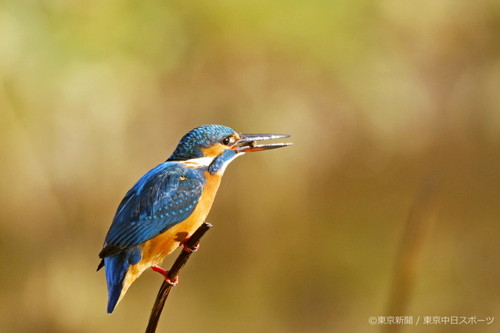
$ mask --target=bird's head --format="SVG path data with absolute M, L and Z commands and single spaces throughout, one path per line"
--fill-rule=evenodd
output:
M 289 137 L 289 135 L 273 134 L 239 134 L 231 128 L 220 125 L 203 125 L 192 130 L 185 135 L 180 141 L 174 152 L 167 161 L 183 161 L 196 160 L 199 164 L 203 164 L 209 166 L 209 172 L 214 173 L 224 169 L 234 158 L 248 152 L 261 151 L 283 147 L 291 145 L 291 143 L 281 143 L 257 145 L 254 143 L 257 141 Z

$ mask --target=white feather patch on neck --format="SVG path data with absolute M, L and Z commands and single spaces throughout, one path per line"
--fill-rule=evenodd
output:
M 185 160 L 184 163 L 195 168 L 198 167 L 208 167 L 213 162 L 215 158 L 213 157 L 199 157 L 201 158 L 196 158 Z M 222 175 L 229 164 L 231 162 L 237 157 L 243 155 L 244 153 L 242 152 L 237 154 L 229 160 L 225 161 L 221 168 L 217 171 L 217 174 Z
M 207 167 L 213 162 L 214 158 L 215 157 L 203 157 L 199 158 L 196 158 L 185 160 L 184 163 L 193 164 L 195 165 L 193 166 L 205 166 Z

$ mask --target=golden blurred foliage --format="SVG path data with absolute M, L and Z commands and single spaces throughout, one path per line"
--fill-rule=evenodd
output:
M 158 331 L 217 332 L 372 332 L 381 328 L 367 323 L 370 316 L 400 315 L 386 312 L 399 273 L 410 274 L 405 314 L 413 316 L 500 316 L 500 1 L 403 1 L 122 1 L 27 0 L 0 2 L 0 201 L 0 257 L 4 266 L 0 279 L 0 332 L 143 332 L 161 280 L 158 275 L 147 271 L 134 285 L 111 317 L 105 313 L 107 294 L 103 272 L 95 272 L 103 240 L 121 197 L 141 175 L 168 157 L 183 133 L 204 123 L 224 124 L 242 132 L 290 133 L 295 144 L 291 148 L 241 157 L 229 167 L 209 218 L 214 227 L 204 238 L 200 249 L 181 274 L 181 282 L 168 300 Z M 411 233 L 411 207 L 419 207 L 420 189 L 425 182 L 439 183 L 423 232 Z M 425 327 L 425 332 L 497 332 L 499 323 L 487 324 Z M 398 261 L 412 257 L 409 269 L 398 270 Z

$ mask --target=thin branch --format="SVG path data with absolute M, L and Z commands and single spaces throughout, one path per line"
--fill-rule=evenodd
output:
M 187 241 L 185 245 L 192 251 L 182 251 L 172 266 L 168 273 L 168 277 L 172 282 L 176 278 L 179 272 L 189 259 L 191 253 L 195 251 L 201 238 L 212 226 L 211 224 L 204 222 L 193 234 Z M 163 281 L 152 309 L 148 325 L 146 329 L 146 333 L 152 333 L 156 332 L 157 325 L 163 309 L 164 305 L 173 285 Z

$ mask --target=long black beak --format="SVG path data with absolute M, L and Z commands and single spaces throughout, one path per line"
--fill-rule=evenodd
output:
M 257 141 L 277 139 L 290 137 L 290 135 L 276 134 L 240 134 L 240 138 L 231 149 L 235 150 L 238 152 L 251 152 L 260 151 L 279 148 L 289 146 L 293 143 L 280 143 L 268 144 L 256 145 L 255 142 Z

